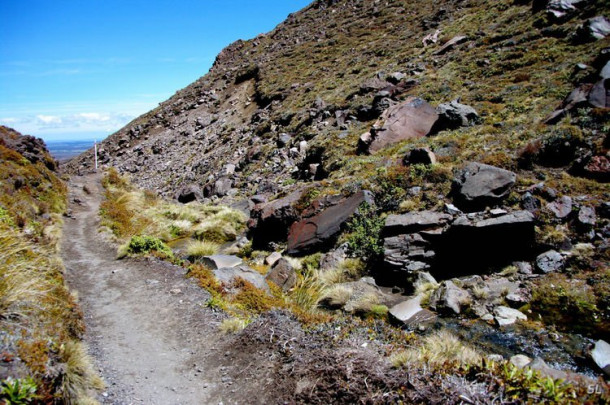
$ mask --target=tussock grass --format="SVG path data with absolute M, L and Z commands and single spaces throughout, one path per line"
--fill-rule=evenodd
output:
M 105 385 L 101 379 L 96 373 L 87 352 L 87 348 L 82 342 L 74 341 L 69 341 L 62 346 L 60 353 L 61 359 L 66 365 L 65 372 L 62 383 L 63 399 L 66 403 L 70 403 L 70 398 L 78 398 L 80 403 L 96 404 L 97 402 L 90 396 L 95 393 L 91 391 L 104 389 Z
M 0 325 L 4 331 L 16 333 L 17 338 L 15 347 L 7 346 L 5 352 L 16 350 L 29 369 L 38 387 L 57 391 L 65 403 L 96 403 L 92 396 L 96 390 L 102 387 L 101 381 L 92 367 L 85 349 L 78 340 L 83 332 L 81 315 L 75 303 L 75 299 L 66 289 L 63 282 L 63 265 L 61 259 L 54 255 L 56 248 L 36 245 L 20 236 L 17 231 L 0 222 L 0 304 Z M 60 383 L 52 388 L 45 385 L 57 383 L 46 378 L 48 365 L 54 362 L 64 364 L 65 373 Z M 60 347 L 59 355 L 49 351 L 50 346 Z
M 216 254 L 220 250 L 220 245 L 214 242 L 194 240 L 189 242 L 187 246 L 187 255 L 193 260 L 199 258 Z
M 331 308 L 341 308 L 345 306 L 345 305 L 353 295 L 353 289 L 343 286 L 336 285 L 330 288 L 326 291 L 321 299 L 325 303 L 323 304 Z
M 423 338 L 420 345 L 396 353 L 389 358 L 394 367 L 401 367 L 411 365 L 418 367 L 425 366 L 429 366 L 435 368 L 440 367 L 447 363 L 450 363 L 462 365 L 477 364 L 481 362 L 482 358 L 478 351 L 461 341 L 454 335 L 446 330 L 441 330 Z
M 41 309 L 41 300 L 52 290 L 49 282 L 45 277 L 45 267 L 49 265 L 48 261 L 32 252 L 30 245 L 16 237 L 14 230 L 0 228 L 0 246 L 4 247 L 0 251 L 0 317 L 6 319 L 29 316 L 33 310 Z
M 321 282 L 325 285 L 329 286 L 334 284 L 357 280 L 363 275 L 365 267 L 363 260 L 352 258 L 341 260 L 336 267 L 320 273 L 319 276 Z
M 118 241 L 125 242 L 133 236 L 146 235 L 168 242 L 177 238 L 190 238 L 209 243 L 213 242 L 219 244 L 235 240 L 238 234 L 245 229 L 246 216 L 241 212 L 228 207 L 204 205 L 194 202 L 186 205 L 165 201 L 150 192 L 138 190 L 132 187 L 127 178 L 119 175 L 111 169 L 104 178 L 103 183 L 106 188 L 105 195 L 106 199 L 101 206 L 102 225 L 110 229 Z M 125 254 L 124 246 L 119 252 L 119 257 Z

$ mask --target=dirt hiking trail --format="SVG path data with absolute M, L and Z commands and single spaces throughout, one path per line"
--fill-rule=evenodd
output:
M 73 176 L 70 185 L 70 206 L 72 217 L 65 220 L 62 254 L 70 288 L 78 294 L 87 327 L 85 341 L 107 386 L 98 399 L 104 404 L 191 404 L 248 403 L 248 392 L 257 389 L 256 382 L 244 382 L 243 390 L 231 389 L 232 382 L 224 362 L 233 368 L 237 367 L 222 341 L 228 338 L 217 331 L 222 316 L 202 306 L 209 299 L 209 294 L 184 277 L 184 269 L 154 260 L 115 260 L 116 248 L 105 241 L 99 230 L 98 212 L 103 193 L 99 175 Z M 84 193 L 84 185 L 90 193 Z

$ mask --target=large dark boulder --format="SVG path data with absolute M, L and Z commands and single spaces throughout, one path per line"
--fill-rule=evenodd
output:
M 508 195 L 516 180 L 516 174 L 510 171 L 481 163 L 471 162 L 464 167 L 458 174 L 454 181 L 453 188 L 453 194 L 456 204 L 460 208 L 467 211 L 474 211 L 482 209 L 488 206 L 492 206 L 500 202 Z
M 370 132 L 361 136 L 359 147 L 362 152 L 369 153 L 374 153 L 390 145 L 412 138 L 420 138 L 427 135 L 438 118 L 438 114 L 433 107 L 421 98 L 410 97 L 402 103 L 391 107 L 384 112 L 378 121 L 373 127 Z
M 382 231 L 384 252 L 383 265 L 384 270 L 379 275 L 384 283 L 392 285 L 405 285 L 414 279 L 416 275 L 424 271 L 432 272 L 434 276 L 443 279 L 469 274 L 476 274 L 520 260 L 530 258 L 535 244 L 534 217 L 529 211 L 479 213 L 452 215 L 428 211 L 424 211 L 400 215 L 389 215 Z
M 287 253 L 294 255 L 306 254 L 314 250 L 322 250 L 331 246 L 347 221 L 356 213 L 360 205 L 364 202 L 373 203 L 373 198 L 371 193 L 367 191 L 359 191 L 350 197 L 345 199 L 313 216 L 294 223 L 291 225 L 288 237 Z
M 289 228 L 299 217 L 298 211 L 294 206 L 301 196 L 302 190 L 298 189 L 284 197 L 265 203 L 257 204 L 251 211 L 250 218 L 248 222 L 249 233 L 255 248 L 266 248 L 268 243 L 282 241 L 286 240 Z

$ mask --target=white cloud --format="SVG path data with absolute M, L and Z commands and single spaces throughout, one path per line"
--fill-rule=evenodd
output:
M 62 119 L 60 117 L 52 115 L 37 115 L 36 117 L 43 125 L 46 124 L 60 124 L 62 123 Z
M 111 119 L 110 115 L 106 114 L 96 113 L 81 113 L 74 115 L 74 118 L 78 120 L 80 118 L 81 118 L 87 121 L 94 122 L 106 122 L 110 120 Z

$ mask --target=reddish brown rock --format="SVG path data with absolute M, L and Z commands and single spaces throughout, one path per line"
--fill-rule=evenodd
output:
M 258 204 L 252 209 L 248 227 L 255 247 L 265 247 L 266 243 L 285 240 L 287 235 L 287 231 L 291 224 L 298 219 L 299 215 L 294 206 L 301 196 L 302 190 L 298 190 L 293 192 L 285 197 L 265 203 Z
M 588 177 L 604 182 L 610 182 L 610 160 L 605 156 L 593 156 L 585 167 L 584 170 L 584 174 Z
M 427 135 L 438 118 L 438 114 L 434 108 L 424 100 L 414 97 L 410 97 L 404 102 L 395 106 L 391 107 L 384 112 L 372 129 L 368 137 L 365 136 L 361 137 L 361 141 L 360 148 L 368 153 L 374 153 L 388 146 L 407 139 L 423 137 Z
M 294 223 L 290 228 L 288 236 L 287 254 L 297 255 L 302 254 L 307 254 L 308 252 L 330 246 L 335 240 L 344 225 L 357 211 L 361 203 L 366 202 L 372 203 L 372 197 L 368 191 L 359 191 L 353 195 L 313 216 Z

